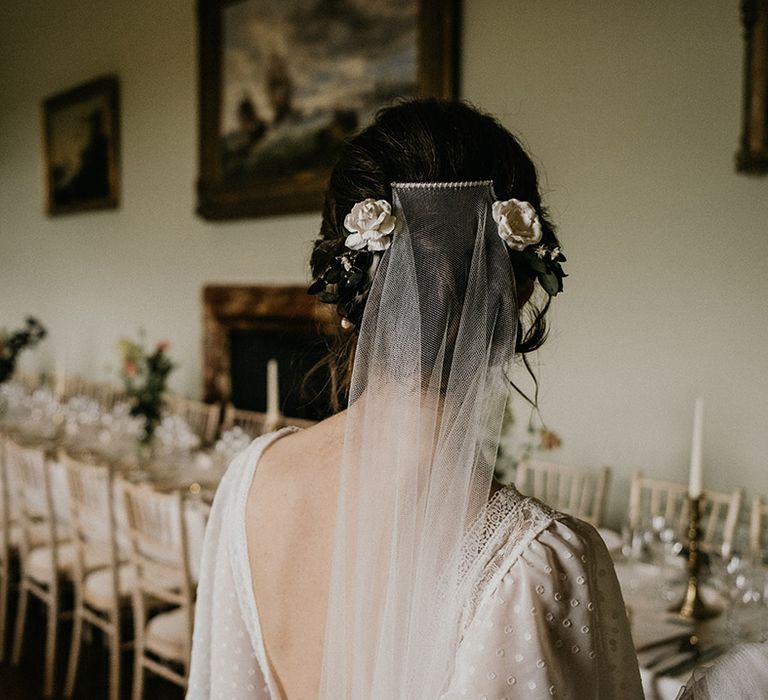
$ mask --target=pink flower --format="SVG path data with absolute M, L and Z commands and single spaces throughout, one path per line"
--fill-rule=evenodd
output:
M 169 345 L 169 341 L 165 340 L 164 341 L 160 341 L 157 345 L 156 352 L 160 353 L 164 352 L 168 349 Z
M 123 368 L 123 372 L 125 376 L 131 378 L 137 376 L 138 372 L 138 367 L 136 363 L 129 360 L 124 363 Z

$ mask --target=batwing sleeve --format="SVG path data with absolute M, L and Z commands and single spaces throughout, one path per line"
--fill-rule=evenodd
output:
M 637 659 L 632 642 L 623 600 L 610 555 L 594 527 L 567 515 L 551 522 L 499 574 L 481 601 L 461 640 L 450 685 L 442 700 L 469 698 L 513 700 L 552 697 L 573 699 L 642 700 L 643 695 Z

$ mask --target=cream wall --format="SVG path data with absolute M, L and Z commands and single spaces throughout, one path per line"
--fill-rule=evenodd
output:
M 734 175 L 733 165 L 740 120 L 742 43 L 737 0 L 627 2 L 541 0 L 534 2 L 466 0 L 462 65 L 464 97 L 500 116 L 505 125 L 521 134 L 542 167 L 543 186 L 569 256 L 567 293 L 556 301 L 552 337 L 540 360 L 543 417 L 565 438 L 559 459 L 577 464 L 612 464 L 616 471 L 611 519 L 621 517 L 630 471 L 641 466 L 650 474 L 684 479 L 694 398 L 702 394 L 708 407 L 704 449 L 707 482 L 718 489 L 739 485 L 768 494 L 768 410 L 766 368 L 768 338 L 768 180 Z M 199 393 L 201 288 L 206 282 L 281 283 L 305 281 L 305 262 L 318 214 L 213 224 L 195 217 L 197 91 L 195 4 L 192 0 L 70 0 L 66 2 L 6 0 L 0 10 L 0 325 L 14 325 L 27 311 L 39 315 L 50 327 L 51 337 L 28 365 L 48 366 L 63 356 L 69 369 L 104 377 L 115 369 L 114 339 L 143 326 L 151 339 L 169 338 L 181 366 L 174 379 L 177 390 Z M 42 97 L 96 75 L 115 71 L 121 78 L 123 187 L 121 209 L 48 219 L 43 213 L 38 106 Z

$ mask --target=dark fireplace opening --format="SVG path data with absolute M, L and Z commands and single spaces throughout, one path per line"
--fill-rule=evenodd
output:
M 279 390 L 281 411 L 285 416 L 315 420 L 320 420 L 330 415 L 330 383 L 328 370 L 326 366 L 308 374 L 328 352 L 328 340 L 321 335 L 309 336 L 305 333 L 290 330 L 276 323 L 273 329 L 264 328 L 265 324 L 260 328 L 234 328 L 229 331 L 231 400 L 236 408 L 266 412 L 267 378 L 267 362 L 273 358 L 277 360 L 279 367 Z

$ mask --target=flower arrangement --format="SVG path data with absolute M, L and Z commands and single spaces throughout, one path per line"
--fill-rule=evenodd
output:
M 141 442 L 146 444 L 151 442 L 156 428 L 160 422 L 163 408 L 168 376 L 175 366 L 168 356 L 167 351 L 170 343 L 163 341 L 158 343 L 153 352 L 149 353 L 144 349 L 143 341 L 138 343 L 125 338 L 120 340 L 118 346 L 122 359 L 121 375 L 131 407 L 130 412 L 131 416 L 140 416 L 144 418 L 144 426 Z
M 35 347 L 48 333 L 41 323 L 33 317 L 29 316 L 25 320 L 25 326 L 21 329 L 17 330 L 10 334 L 0 330 L 0 384 L 4 383 L 12 376 L 15 369 L 17 357 L 24 349 Z

